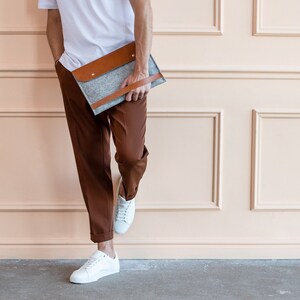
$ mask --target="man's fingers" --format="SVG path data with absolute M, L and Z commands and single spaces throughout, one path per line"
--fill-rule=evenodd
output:
M 130 101 L 130 100 L 137 101 L 139 99 L 139 95 L 140 93 L 136 90 L 138 89 L 133 89 L 135 90 L 130 91 L 127 96 L 128 97 L 127 100 Z
M 131 101 L 132 93 L 132 91 L 131 91 L 127 93 L 125 99 L 127 101 Z
M 144 95 L 142 96 L 144 97 L 148 95 L 149 91 L 145 91 Z
M 143 99 L 145 97 L 145 93 L 140 93 L 138 99 Z
M 130 100 L 136 101 L 140 99 L 143 99 L 149 92 L 150 91 L 146 89 L 144 90 L 140 88 L 138 88 L 133 90 L 132 90 L 127 93 L 125 99 L 127 101 L 132 101 Z M 123 81 L 125 82 L 121 85 L 126 84 L 123 86 L 126 86 L 127 81 Z
M 122 88 L 126 86 L 127 84 L 128 78 L 126 78 L 121 85 L 120 89 L 121 88 Z
M 133 98 L 132 96 L 133 101 L 137 101 L 139 97 L 139 94 L 137 93 L 133 93 Z

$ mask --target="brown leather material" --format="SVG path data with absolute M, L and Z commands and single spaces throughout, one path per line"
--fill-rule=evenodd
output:
M 72 71 L 73 75 L 80 81 L 88 81 L 116 68 L 130 62 L 131 61 L 135 60 L 135 41 L 132 42 L 105 55 L 87 64 Z
M 95 102 L 90 106 L 94 109 L 112 100 L 113 99 L 123 95 L 132 90 L 156 80 L 163 77 L 163 76 L 160 72 L 153 75 L 143 79 L 135 82 L 118 90 L 115 92 Z

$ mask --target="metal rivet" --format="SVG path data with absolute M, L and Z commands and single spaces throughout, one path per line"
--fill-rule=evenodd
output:
M 93 76 L 96 74 L 94 73 L 90 74 Z
M 136 56 L 134 55 L 136 54 L 132 54 L 132 57 Z

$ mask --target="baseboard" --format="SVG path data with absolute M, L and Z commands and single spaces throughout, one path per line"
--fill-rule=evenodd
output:
M 300 259 L 300 244 L 269 244 L 193 244 L 195 245 L 187 244 L 115 244 L 115 248 L 118 253 L 120 259 Z M 96 248 L 96 244 L 69 244 L 65 245 L 43 244 L 24 244 L 14 245 L 10 244 L 0 245 L 0 259 L 86 259 Z

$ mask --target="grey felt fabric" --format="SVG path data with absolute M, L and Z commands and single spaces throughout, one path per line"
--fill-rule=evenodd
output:
M 78 80 L 74 77 L 90 105 L 103 98 L 106 96 L 111 94 L 119 89 L 123 81 L 132 73 L 134 69 L 135 61 L 132 61 L 122 66 L 117 68 L 89 81 L 84 82 Z M 125 95 L 119 97 L 114 99 L 107 103 L 95 109 L 91 108 L 96 115 L 111 107 L 120 103 L 125 100 Z M 153 75 L 161 71 L 158 67 L 151 54 L 150 53 L 149 62 L 149 76 Z M 151 82 L 151 88 L 152 88 L 167 81 L 164 77 Z

